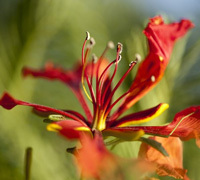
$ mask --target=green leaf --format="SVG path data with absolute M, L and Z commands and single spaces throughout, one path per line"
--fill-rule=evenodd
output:
M 162 145 L 162 144 L 152 139 L 141 137 L 140 140 L 141 141 L 149 145 L 157 150 L 165 156 L 169 156 L 169 155 Z

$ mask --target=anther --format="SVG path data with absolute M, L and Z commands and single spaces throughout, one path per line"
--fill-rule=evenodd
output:
M 155 76 L 151 76 L 151 81 L 154 82 L 155 82 Z
M 132 61 L 129 63 L 129 67 L 133 66 L 132 65 L 137 63 L 137 61 Z
M 57 121 L 66 120 L 66 118 L 64 116 L 55 114 L 51 114 L 53 115 L 49 115 L 48 118 L 53 121 Z
M 137 62 L 141 62 L 141 58 L 140 54 L 136 53 L 135 55 L 135 59 Z
M 90 40 L 90 34 L 87 30 L 86 33 L 86 40 Z
M 111 41 L 109 41 L 107 45 L 108 48 L 113 49 L 115 48 L 113 47 L 115 47 L 113 42 Z
M 123 45 L 119 42 L 118 41 L 117 47 L 117 51 L 120 55 L 121 54 L 123 49 Z
M 96 43 L 93 37 L 91 37 L 90 40 L 90 42 L 87 46 L 87 48 L 91 49 Z
M 96 44 L 96 43 L 93 37 L 91 37 L 90 40 L 90 45 L 93 46 Z
M 119 63 L 121 61 L 122 57 L 120 54 L 118 57 L 117 63 Z
M 92 57 L 92 62 L 95 63 L 98 61 L 98 58 L 93 52 Z

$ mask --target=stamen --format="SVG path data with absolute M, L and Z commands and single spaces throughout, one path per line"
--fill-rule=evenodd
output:
M 115 60 L 111 62 L 104 70 L 101 75 L 99 79 L 99 83 L 101 83 L 101 79 L 105 76 L 106 73 L 115 62 L 116 64 L 116 60 Z M 102 79 L 102 81 L 103 81 L 103 80 Z
M 92 64 L 91 73 L 90 82 L 92 87 L 93 81 L 94 67 L 94 65 L 97 61 L 98 59 L 96 55 L 94 54 L 92 54 Z
M 89 98 L 91 100 L 89 101 L 95 102 L 95 100 L 94 91 L 92 86 L 91 81 L 89 81 L 88 75 L 86 73 L 82 76 L 86 76 L 85 77 L 90 93 L 92 98 Z M 90 43 L 87 47 L 85 55 L 85 61 L 84 59 L 85 63 L 85 67 L 84 68 L 86 67 L 87 62 L 87 58 L 90 51 L 93 47 L 95 45 L 95 41 L 94 38 L 91 37 L 90 39 Z M 87 92 L 88 96 L 88 97 L 90 96 L 89 95 Z M 85 73 L 85 70 L 84 71 Z
M 98 109 L 101 108 L 99 109 L 103 108 L 99 105 L 103 104 L 104 100 L 108 90 L 110 87 L 117 70 L 119 59 L 120 61 L 121 57 L 120 55 L 122 51 L 122 44 L 120 43 L 118 43 L 117 48 L 117 54 L 115 62 L 115 68 L 112 76 L 110 80 L 109 80 L 107 85 L 102 96 L 101 95 L 102 88 L 103 86 L 103 82 L 101 82 L 100 89 L 99 88 L 99 84 L 100 82 L 98 78 L 99 73 L 100 65 L 102 61 L 103 56 L 100 57 L 97 68 L 96 81 L 96 96 L 97 102 L 96 104 L 98 105 L 96 111 L 99 112 L 97 116 L 97 119 L 96 117 L 93 124 L 93 128 L 96 128 L 102 130 L 105 128 L 105 123 L 104 112 Z M 100 80 L 105 76 L 105 72 L 109 69 L 112 64 L 111 62 L 111 64 L 107 66 L 106 71 L 105 69 L 101 76 Z M 110 45 L 108 44 L 107 48 L 105 49 L 108 49 Z M 103 54 L 104 56 L 104 53 Z
M 117 62 L 116 60 L 115 60 L 111 62 L 104 70 L 99 79 L 98 85 L 99 84 L 100 85 L 99 90 L 99 98 L 98 96 L 99 100 L 98 102 L 101 103 L 100 100 L 101 95 L 104 82 L 105 78 L 106 71 L 107 72 L 110 68 L 111 66 Z M 99 106 L 101 105 L 100 103 Z
M 111 49 L 115 48 L 114 47 L 114 43 L 111 41 L 109 41 L 104 51 L 100 57 L 98 61 L 97 67 L 96 70 L 96 92 L 97 104 L 100 104 L 99 99 L 100 101 L 99 88 L 99 82 L 100 82 L 98 78 L 99 78 L 99 72 L 100 66 L 102 62 L 103 58 L 108 50 Z M 102 75 L 103 73 L 100 75 L 103 76 L 105 75 Z
M 121 55 L 123 47 L 123 45 L 122 44 L 118 42 L 117 47 L 117 53 L 115 67 L 113 74 L 104 92 L 102 96 L 101 103 L 102 105 L 105 99 L 105 97 L 110 86 L 113 80 L 117 70 L 118 64 L 121 59 Z
M 85 69 L 84 67 L 82 73 L 83 71 L 81 80 L 83 89 L 85 93 L 85 94 L 90 101 L 92 102 L 92 100 L 87 91 L 84 83 L 84 69 Z
M 89 82 L 87 75 L 85 73 L 86 64 L 87 56 L 89 51 L 88 47 L 84 56 L 84 51 L 87 40 L 91 39 L 90 38 L 90 34 L 87 30 L 86 33 L 86 38 L 83 44 L 82 51 L 82 64 L 83 68 L 82 69 L 82 73 L 81 80 L 83 89 L 85 93 L 85 94 L 90 101 L 92 102 L 92 100 L 87 91 L 84 83 L 84 78 L 86 75 L 86 79 L 90 90 L 91 95 L 92 93 Z
M 131 61 L 130 65 L 129 63 L 129 68 L 126 72 L 122 77 L 115 87 L 110 94 L 108 99 L 104 107 L 105 111 L 107 108 L 107 107 L 111 100 L 114 94 L 119 87 L 125 79 L 129 73 L 132 69 L 137 63 L 136 61 Z M 116 103 L 114 102 L 109 108 L 107 111 L 105 116 L 108 115 L 108 114 Z

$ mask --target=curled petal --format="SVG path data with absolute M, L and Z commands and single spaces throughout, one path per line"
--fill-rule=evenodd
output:
M 151 19 L 150 22 L 144 31 L 145 34 L 148 40 L 149 48 L 149 53 L 145 59 L 140 65 L 135 79 L 130 88 L 130 92 L 122 104 L 116 112 L 112 117 L 112 119 L 115 119 L 122 114 L 125 110 L 129 108 L 134 104 L 155 86 L 161 79 L 167 66 L 175 41 L 186 34 L 188 30 L 194 26 L 191 21 L 187 20 L 183 20 L 177 23 L 165 24 L 163 21 L 161 16 L 158 16 Z
M 60 121 L 53 123 L 52 123 L 47 126 L 47 130 L 52 131 L 58 132 L 63 136 L 69 139 L 80 139 L 80 136 L 84 133 L 88 134 L 92 136 L 91 130 L 87 125 L 83 125 L 82 123 L 72 120 L 62 120 L 64 121 Z
M 0 105 L 4 108 L 9 110 L 15 107 L 16 105 L 20 104 L 20 102 L 9 95 L 8 93 L 4 93 L 1 99 L 0 100 Z
M 180 137 L 183 140 L 188 140 L 192 138 L 195 138 L 198 146 L 200 148 L 200 110 L 200 106 L 192 106 L 194 107 L 190 107 L 176 114 L 172 123 L 165 127 L 165 130 L 168 131 L 172 130 L 171 135 L 174 136 Z
M 142 126 L 122 127 L 113 127 L 112 130 L 127 133 L 129 133 L 137 131 L 142 130 L 147 134 L 149 134 L 159 136 L 167 136 L 165 137 L 171 136 L 178 137 L 183 140 L 188 140 L 193 138 L 196 139 L 197 146 L 200 147 L 200 106 L 192 106 L 176 114 L 173 121 L 169 124 L 164 126 Z
M 112 127 L 123 127 L 131 125 L 138 124 L 150 121 L 151 120 L 163 113 L 169 106 L 168 104 L 162 103 L 152 108 L 142 111 L 125 116 L 120 119 L 116 121 L 114 121 L 113 125 L 112 123 Z
M 59 80 L 70 86 L 70 87 L 74 89 L 78 89 L 80 88 L 82 72 L 82 66 L 80 63 L 72 70 L 66 70 L 60 67 L 56 67 L 53 63 L 49 62 L 47 63 L 46 63 L 45 67 L 39 70 L 26 67 L 23 68 L 22 72 L 24 77 L 29 76 L 44 78 L 52 80 Z M 94 75 L 96 74 L 97 66 L 98 65 L 94 64 L 94 67 L 91 63 L 87 65 L 86 70 L 87 74 L 89 75 L 94 74 Z M 101 73 L 107 65 L 108 63 L 106 59 L 102 61 L 102 64 L 99 69 Z
M 10 110 L 11 109 L 18 105 L 29 106 L 30 106 L 38 110 L 38 111 L 45 112 L 53 112 L 53 113 L 62 115 L 72 119 L 78 121 L 83 124 L 85 125 L 84 121 L 82 120 L 84 119 L 80 119 L 80 116 L 76 116 L 78 115 L 72 111 L 64 111 L 53 108 L 50 107 L 37 104 L 30 103 L 22 101 L 15 99 L 7 93 L 4 93 L 1 99 L 0 100 L 0 105 L 6 109 Z
M 187 170 L 183 169 L 183 157 L 182 159 L 183 154 L 183 150 L 182 143 L 179 138 L 173 137 L 166 138 L 158 137 L 151 137 L 151 139 L 153 139 L 161 143 L 164 148 L 165 148 L 169 155 L 170 156 L 165 156 L 158 151 L 152 147 L 142 142 L 139 153 L 139 157 L 143 158 L 151 162 L 153 162 L 157 164 L 157 166 L 156 171 L 158 175 L 163 176 L 171 176 L 178 179 L 186 179 L 187 176 L 186 175 Z
M 179 38 L 185 35 L 185 34 L 189 29 L 194 27 L 194 25 L 190 20 L 184 19 L 179 22 L 177 22 L 169 24 L 165 24 L 161 16 L 157 16 L 155 17 L 150 19 L 150 22 L 144 31 L 144 32 L 148 39 L 150 53 L 151 52 L 163 58 L 163 62 L 166 64 L 168 63 L 167 60 L 169 60 L 173 47 L 175 41 Z
M 48 62 L 43 69 L 37 70 L 26 67 L 24 67 L 22 73 L 23 71 L 23 76 L 26 76 L 24 77 L 31 75 L 34 77 L 39 77 L 54 80 L 56 79 L 61 81 L 68 85 L 72 88 L 76 89 L 80 89 L 79 88 L 81 80 L 82 66 L 79 64 L 73 71 L 65 70 L 59 67 L 55 67 L 51 62 Z

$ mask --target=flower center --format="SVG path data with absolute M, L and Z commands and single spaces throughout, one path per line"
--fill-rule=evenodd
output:
M 131 62 L 127 71 L 113 89 L 112 89 L 111 85 L 116 74 L 118 68 L 118 64 L 122 58 L 121 53 L 122 53 L 123 45 L 120 43 L 117 44 L 116 55 L 116 59 L 104 67 L 103 67 L 105 60 L 105 55 L 108 50 L 114 47 L 113 43 L 110 41 L 102 54 L 99 59 L 93 57 L 92 63 L 87 63 L 87 59 L 90 51 L 94 44 L 94 39 L 90 37 L 89 33 L 87 31 L 87 35 L 83 45 L 82 52 L 82 75 L 81 79 L 83 89 L 85 94 L 92 103 L 93 107 L 93 121 L 91 125 L 92 130 L 96 130 L 103 131 L 106 127 L 106 122 L 109 115 L 113 107 L 123 98 L 130 92 L 128 91 L 112 103 L 112 99 L 116 91 L 134 66 L 137 62 L 135 61 Z M 114 69 L 111 77 L 108 77 L 108 72 L 114 64 Z M 85 50 L 86 43 L 90 38 L 90 43 Z M 95 85 L 92 84 L 95 76 Z M 86 81 L 88 88 L 85 87 L 85 81 Z M 87 70 L 90 69 L 90 71 Z

